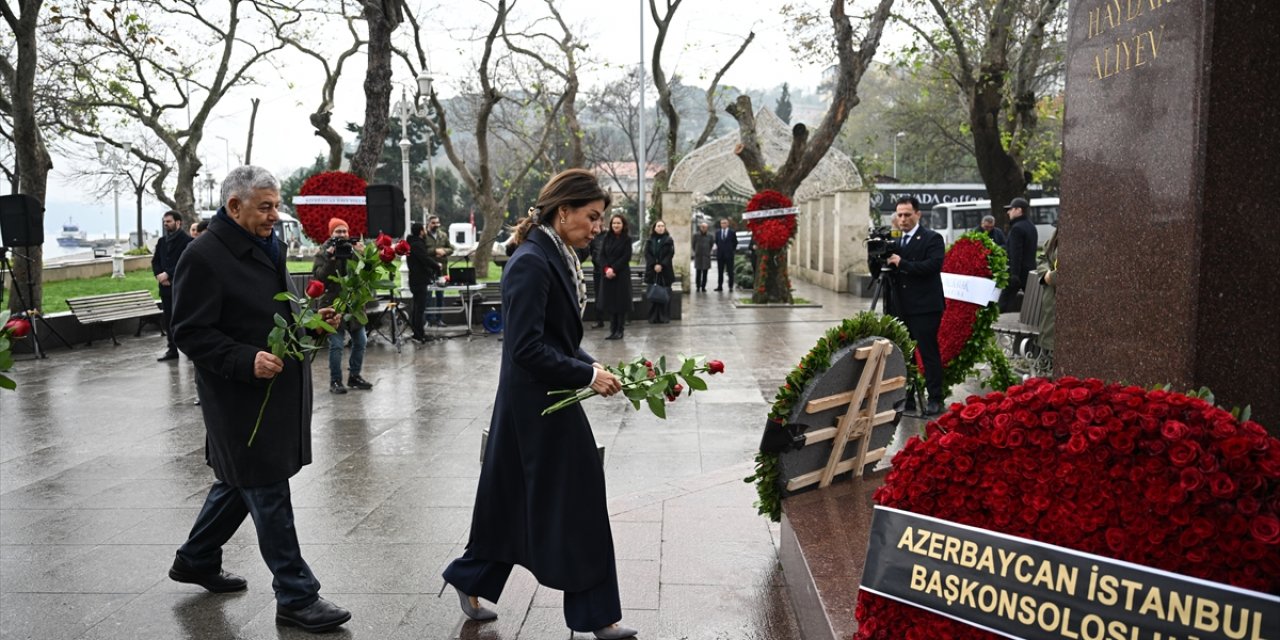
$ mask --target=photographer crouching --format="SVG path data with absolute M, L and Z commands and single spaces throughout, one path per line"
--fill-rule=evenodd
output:
M 937 337 L 945 305 L 941 274 L 945 253 L 945 244 L 940 234 L 919 224 L 921 217 L 918 201 L 914 197 L 904 196 L 898 200 L 894 217 L 894 226 L 902 233 L 897 245 L 884 260 L 888 282 L 885 309 L 891 315 L 898 318 L 905 324 L 912 339 L 916 341 L 924 368 L 928 398 L 923 415 L 930 416 L 942 414 L 942 384 L 943 372 Z M 914 409 L 913 396 L 908 402 L 908 410 Z
M 353 258 L 355 251 L 362 250 L 364 246 L 350 237 L 349 225 L 341 218 L 331 218 L 329 222 L 330 238 L 321 246 L 314 259 L 313 277 L 325 284 L 326 290 L 321 299 L 321 306 L 331 306 L 341 289 L 341 285 L 330 280 L 329 275 L 346 275 L 347 261 Z M 348 320 L 339 324 L 336 331 L 329 336 L 330 393 L 343 394 L 348 392 L 342 381 L 342 355 L 347 333 L 351 335 L 352 343 L 347 384 L 351 389 L 368 390 L 372 388 L 372 384 L 362 378 L 361 372 L 367 341 L 366 328 L 354 320 Z

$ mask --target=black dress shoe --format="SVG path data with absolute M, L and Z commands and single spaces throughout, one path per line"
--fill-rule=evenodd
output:
M 372 390 L 373 385 L 358 375 L 352 375 L 348 377 L 347 386 L 355 390 Z
M 333 394 L 346 394 L 347 390 L 340 381 L 333 381 L 330 385 L 330 392 Z
M 602 321 L 598 321 L 593 324 L 593 328 L 603 328 L 604 324 Z
M 225 593 L 245 590 L 248 582 L 242 577 L 223 571 L 200 573 L 189 568 L 181 561 L 176 559 L 169 572 L 169 577 L 176 582 L 194 584 L 198 585 L 213 593 Z
M 316 601 L 304 608 L 296 610 L 277 605 L 276 619 L 278 624 L 298 627 L 308 632 L 317 633 L 331 630 L 340 626 L 351 619 L 350 612 L 322 598 L 318 598 Z
M 612 333 L 605 339 L 608 340 L 618 340 L 623 338 L 623 335 L 620 333 Z
M 175 350 L 170 350 L 156 360 L 161 362 L 173 360 L 177 360 L 179 357 L 179 353 Z
M 724 291 L 722 287 L 718 287 L 713 291 L 718 292 Z

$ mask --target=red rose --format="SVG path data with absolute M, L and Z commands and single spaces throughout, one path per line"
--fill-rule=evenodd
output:
M 20 338 L 24 337 L 30 333 L 31 327 L 30 321 L 24 318 L 12 318 L 4 325 L 3 329 L 8 332 L 15 338 Z
M 1168 420 L 1161 426 L 1161 432 L 1164 437 L 1171 440 L 1179 440 L 1187 436 L 1188 430 L 1187 425 L 1181 422 L 1174 420 Z
M 1280 519 L 1273 515 L 1261 515 L 1252 519 L 1250 523 L 1250 532 L 1253 538 L 1265 545 L 1274 545 L 1280 542 Z
M 389 263 L 395 260 L 396 254 L 393 248 L 388 245 L 381 248 L 379 252 L 379 257 L 382 262 Z
M 406 240 L 402 240 L 395 244 L 394 249 L 396 256 L 404 256 L 410 254 L 410 246 Z
M 971 421 L 977 419 L 985 413 L 986 409 L 986 405 L 979 402 L 976 402 L 965 406 L 961 411 L 960 414 L 963 419 Z
M 1181 470 L 1179 474 L 1179 482 L 1183 489 L 1189 492 L 1193 491 L 1200 487 L 1204 481 L 1204 475 L 1200 470 L 1194 467 L 1188 467 Z
M 725 369 L 723 362 L 718 360 L 712 360 L 707 363 L 708 374 L 714 374 L 723 373 Z
M 380 232 L 375 241 L 375 245 L 381 248 L 379 249 L 392 247 L 393 239 L 384 233 Z
M 1068 397 L 1071 402 L 1075 404 L 1081 404 L 1088 400 L 1090 393 L 1088 389 L 1083 387 L 1073 387 L 1068 392 Z
M 305 290 L 307 298 L 319 298 L 325 293 L 326 287 L 322 281 L 313 279 L 308 282 Z

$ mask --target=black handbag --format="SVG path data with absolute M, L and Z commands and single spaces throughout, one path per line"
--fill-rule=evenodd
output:
M 656 283 L 650 285 L 646 295 L 646 299 L 653 304 L 664 305 L 670 302 L 670 290 L 666 287 Z

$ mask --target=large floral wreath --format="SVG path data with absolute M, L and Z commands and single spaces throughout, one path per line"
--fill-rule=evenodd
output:
M 938 334 L 938 341 L 941 360 L 944 364 L 943 393 L 946 398 L 952 387 L 963 383 L 981 360 L 990 364 L 991 376 L 982 382 L 996 389 L 1004 389 L 1017 381 L 1003 353 L 997 345 L 992 326 L 999 317 L 999 308 L 993 303 L 983 305 L 947 298 Z M 945 273 L 993 279 L 998 287 L 1008 286 L 1007 256 L 983 231 L 963 234 L 947 251 L 942 270 Z M 923 370 L 923 365 L 917 353 L 917 363 Z
M 331 218 L 338 217 L 348 223 L 350 234 L 354 237 L 364 236 L 367 231 L 367 214 L 365 205 L 307 204 L 299 204 L 296 208 L 299 220 L 307 236 L 317 243 L 324 243 L 330 236 L 328 223 Z M 331 171 L 313 175 L 305 181 L 299 191 L 300 196 L 365 196 L 366 182 L 358 176 L 347 172 Z
M 1164 391 L 1065 377 L 1055 382 L 1038 378 L 983 397 L 972 396 L 927 426 L 927 438 L 912 438 L 893 460 L 893 468 L 874 497 L 879 504 L 1261 592 L 1280 592 L 1280 440 L 1268 436 L 1263 427 L 1196 398 Z M 856 640 L 919 638 L 984 639 L 998 636 L 925 611 L 862 591 L 858 596 Z
M 753 241 L 759 249 L 755 270 L 756 274 L 752 299 L 753 303 L 792 303 L 791 288 L 786 262 L 786 248 L 795 235 L 797 227 L 796 216 L 792 214 L 750 219 L 745 223 L 751 232 Z M 752 197 L 745 208 L 747 212 L 771 210 L 791 207 L 793 203 L 789 197 L 775 190 L 763 190 Z
M 876 336 L 887 338 L 905 354 L 911 353 L 915 346 L 904 324 L 892 317 L 871 312 L 862 312 L 829 329 L 789 374 L 778 391 L 769 413 L 766 429 L 781 428 L 789 419 L 793 409 L 807 385 L 830 367 L 832 354 L 865 338 Z M 756 483 L 758 496 L 757 506 L 759 513 L 777 521 L 781 518 L 781 496 L 778 477 L 777 454 L 758 453 L 756 459 L 756 472 L 744 481 Z M 909 378 L 919 377 L 916 368 L 909 360 L 906 364 Z

